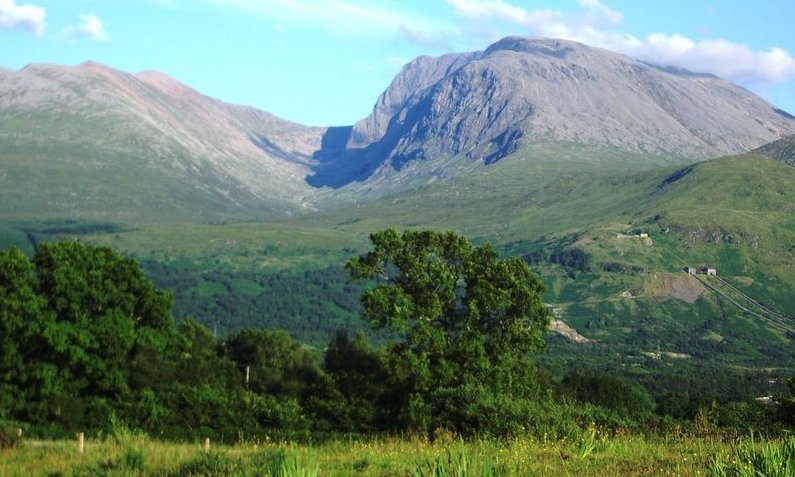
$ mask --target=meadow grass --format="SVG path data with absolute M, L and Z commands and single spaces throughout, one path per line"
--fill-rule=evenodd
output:
M 144 436 L 121 440 L 112 438 L 88 440 L 83 455 L 77 452 L 76 442 L 28 440 L 15 449 L 0 452 L 0 474 L 6 477 L 104 475 L 110 476 L 195 475 L 344 476 L 574 476 L 708 476 L 718 458 L 732 454 L 734 448 L 731 442 L 711 437 L 686 436 L 678 438 L 629 435 L 608 436 L 585 431 L 583 437 L 559 440 L 530 437 L 462 441 L 456 438 L 440 439 L 432 442 L 422 437 L 375 437 L 356 439 L 341 438 L 319 444 L 300 444 L 267 440 L 242 442 L 232 446 L 214 445 L 206 455 L 200 443 L 178 443 L 153 440 Z

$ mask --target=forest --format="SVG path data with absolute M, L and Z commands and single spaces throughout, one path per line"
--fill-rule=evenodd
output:
M 382 230 L 371 235 L 372 251 L 350 259 L 344 267 L 360 288 L 363 319 L 382 334 L 375 344 L 364 331 L 338 330 L 323 349 L 306 346 L 281 330 L 244 328 L 220 338 L 191 317 L 175 323 L 170 293 L 155 287 L 138 263 L 107 247 L 75 242 L 39 243 L 32 259 L 15 247 L 0 252 L 0 429 L 22 429 L 28 435 L 50 438 L 70 436 L 79 431 L 99 436 L 123 425 L 155 438 L 182 441 L 208 437 L 224 443 L 275 435 L 297 440 L 344 434 L 377 435 L 453 433 L 464 438 L 504 438 L 512 436 L 563 438 L 595 425 L 605 432 L 666 435 L 684 428 L 707 425 L 727 432 L 784 435 L 795 429 L 795 382 L 780 383 L 783 391 L 764 402 L 753 398 L 760 377 L 751 372 L 705 375 L 699 369 L 664 370 L 632 379 L 584 354 L 580 367 L 543 359 L 549 315 L 541 300 L 545 286 L 523 259 L 503 258 L 488 244 L 477 246 L 451 232 Z

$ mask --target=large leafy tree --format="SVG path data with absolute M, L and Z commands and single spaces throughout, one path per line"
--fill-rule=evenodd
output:
M 543 284 L 521 259 L 501 258 L 490 244 L 474 246 L 464 237 L 451 232 L 385 230 L 370 235 L 373 250 L 349 261 L 346 266 L 352 277 L 374 281 L 376 285 L 362 293 L 362 303 L 367 317 L 376 327 L 386 327 L 402 334 L 406 339 L 392 348 L 387 361 L 397 389 L 406 389 L 403 404 L 406 423 L 420 424 L 435 412 L 433 408 L 442 396 L 487 390 L 492 396 L 505 395 L 527 398 L 539 391 L 531 355 L 543 347 L 543 336 L 550 320 L 541 299 L 544 292 Z
M 122 256 L 110 248 L 83 244 L 75 241 L 39 245 L 34 260 L 38 274 L 39 295 L 45 296 L 53 316 L 46 323 L 42 335 L 43 340 L 41 357 L 45 357 L 64 371 L 77 391 L 84 394 L 115 397 L 127 390 L 127 365 L 140 341 L 149 341 L 150 335 L 170 329 L 173 325 L 170 312 L 172 300 L 169 294 L 156 289 L 134 260 Z
M 141 350 L 163 350 L 173 331 L 170 294 L 156 289 L 135 262 L 108 248 L 72 242 L 39 245 L 32 261 L 16 248 L 0 253 L 0 364 L 0 386 L 11 391 L 24 389 L 24 395 L 15 394 L 12 405 L 2 405 L 11 416 L 31 421 L 62 420 L 66 426 L 85 415 L 99 413 L 91 406 L 99 406 L 107 410 L 110 403 L 130 393 L 130 376 Z

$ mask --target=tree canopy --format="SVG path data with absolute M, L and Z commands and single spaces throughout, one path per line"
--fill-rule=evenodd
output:
M 453 408 L 448 401 L 455 395 L 485 392 L 493 397 L 502 395 L 526 399 L 539 393 L 539 382 L 530 355 L 542 348 L 550 319 L 542 302 L 544 286 L 523 260 L 515 258 L 501 258 L 489 243 L 475 247 L 464 237 L 451 232 L 420 231 L 387 229 L 370 235 L 373 249 L 362 256 L 353 258 L 345 265 L 353 277 L 372 281 L 376 284 L 362 294 L 362 302 L 367 319 L 376 327 L 386 327 L 403 335 L 405 339 L 392 347 L 388 360 L 397 386 L 408 391 L 403 403 L 407 414 L 405 418 L 418 424 L 442 408 Z

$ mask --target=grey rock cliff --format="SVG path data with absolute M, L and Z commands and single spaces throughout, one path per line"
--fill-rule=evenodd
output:
M 613 146 L 628 151 L 667 156 L 705 158 L 746 151 L 795 132 L 795 119 L 741 87 L 711 75 L 649 65 L 609 51 L 568 41 L 508 36 L 483 51 L 435 58 L 421 57 L 408 64 L 379 99 L 371 115 L 354 126 L 348 142 L 349 155 L 340 155 L 336 165 L 326 164 L 325 174 L 357 172 L 348 180 L 361 180 L 369 174 L 399 170 L 410 162 L 465 154 L 470 159 L 494 162 L 516 150 L 521 144 L 536 141 L 563 141 L 602 146 Z M 336 185 L 347 183 L 339 174 L 333 179 Z

